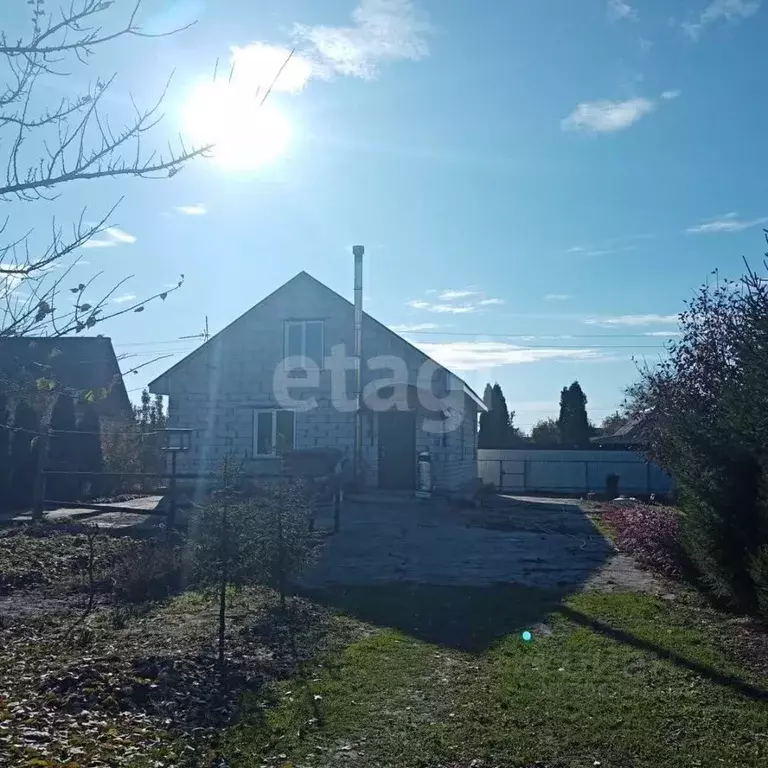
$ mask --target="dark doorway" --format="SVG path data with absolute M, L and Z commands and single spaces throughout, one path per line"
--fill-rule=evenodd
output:
M 390 490 L 411 490 L 415 488 L 416 474 L 416 416 L 414 412 L 393 410 L 378 413 L 378 475 L 380 488 Z

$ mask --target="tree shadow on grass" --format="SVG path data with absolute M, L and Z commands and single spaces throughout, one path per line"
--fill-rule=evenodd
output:
M 528 629 L 536 633 L 536 625 L 547 620 L 548 615 L 556 613 L 574 623 L 626 645 L 642 650 L 753 700 L 768 701 L 768 692 L 733 675 L 723 673 L 711 666 L 688 658 L 675 651 L 589 616 L 564 604 L 569 591 L 549 591 L 512 585 L 497 585 L 485 587 L 441 586 L 410 583 L 389 583 L 380 585 L 327 587 L 304 592 L 313 600 L 377 626 L 393 628 L 422 641 L 473 653 L 481 653 L 506 636 Z
M 484 651 L 506 635 L 532 628 L 549 614 L 560 607 L 566 592 L 502 584 L 482 587 L 432 585 L 403 582 L 361 586 L 333 586 L 303 591 L 306 596 L 320 603 L 377 626 L 393 628 L 426 642 L 476 653 Z
M 768 701 L 768 691 L 746 682 L 735 676 L 721 673 L 713 667 L 687 658 L 679 653 L 620 629 L 564 605 L 558 609 L 560 614 L 578 625 L 588 628 L 596 633 L 609 637 L 616 641 L 650 653 L 675 665 L 693 672 L 717 684 L 731 689 L 749 699 L 760 701 Z

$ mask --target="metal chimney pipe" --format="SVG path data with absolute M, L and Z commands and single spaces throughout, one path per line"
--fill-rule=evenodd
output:
M 356 484 L 360 485 L 362 480 L 362 456 L 363 434 L 362 407 L 362 356 L 363 290 L 363 264 L 364 246 L 357 245 L 353 247 L 354 265 L 354 351 L 355 399 L 356 406 L 355 421 L 354 467 L 354 476 Z

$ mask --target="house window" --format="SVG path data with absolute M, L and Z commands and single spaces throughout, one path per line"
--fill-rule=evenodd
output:
M 255 456 L 274 456 L 281 452 L 293 450 L 295 446 L 295 412 L 290 410 L 271 410 L 254 410 L 254 421 L 253 452 Z
M 300 321 L 286 321 L 285 326 L 285 337 L 284 348 L 286 357 L 301 357 L 309 359 L 318 367 L 322 367 L 324 359 L 324 322 L 320 320 L 302 320 Z

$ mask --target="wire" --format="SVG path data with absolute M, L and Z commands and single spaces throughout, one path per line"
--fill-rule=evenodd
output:
M 117 356 L 119 362 L 121 362 L 138 357 L 146 357 L 154 355 L 158 355 L 166 357 L 171 356 L 186 355 L 190 351 L 184 350 L 171 350 L 155 349 L 157 350 L 142 351 L 127 353 L 122 353 Z
M 158 344 L 177 344 L 183 339 L 181 338 L 162 340 L 138 342 L 113 343 L 113 347 L 123 347 L 146 346 L 150 346 Z
M 25 428 L 4 424 L 0 424 L 0 429 L 4 429 L 10 432 L 19 432 L 42 437 L 59 435 L 60 434 L 97 435 L 105 436 L 106 435 L 115 435 L 122 434 L 123 430 L 94 431 L 66 430 L 51 429 L 48 433 L 41 432 L 37 430 L 30 430 Z M 161 430 L 160 431 L 141 433 L 143 437 L 161 434 L 165 434 L 165 431 Z M 132 426 L 136 423 L 130 423 L 126 426 Z
M 617 339 L 635 338 L 648 340 L 649 336 L 645 334 L 625 334 L 617 333 L 595 334 L 531 334 L 488 332 L 459 332 L 416 330 L 398 332 L 398 335 L 419 336 L 477 337 L 528 339 L 541 339 L 554 340 L 558 338 L 569 339 L 590 339 L 594 338 Z M 176 344 L 188 337 L 182 337 L 174 339 L 138 342 L 113 343 L 114 348 L 161 345 L 165 344 Z M 674 331 L 668 338 L 674 338 Z M 657 346 L 665 346 L 660 342 Z M 193 347 L 192 350 L 199 348 Z
M 565 339 L 614 338 L 640 338 L 649 339 L 648 334 L 563 334 L 559 335 L 547 334 L 526 334 L 504 333 L 493 332 L 489 333 L 479 332 L 455 332 L 441 331 L 415 330 L 413 331 L 402 331 L 403 334 L 410 335 L 457 336 L 471 336 L 475 337 L 480 336 L 529 339 L 535 338 L 552 339 L 562 338 Z M 672 338 L 676 335 L 673 331 L 668 338 Z

